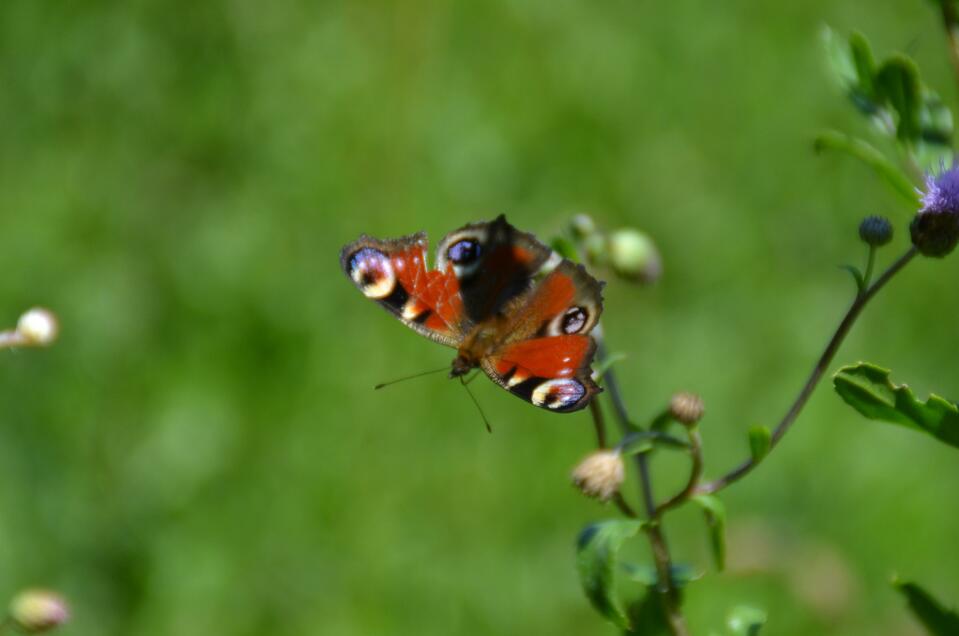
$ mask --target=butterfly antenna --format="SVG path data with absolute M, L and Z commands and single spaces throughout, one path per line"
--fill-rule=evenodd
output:
M 490 423 L 477 399 L 468 386 L 468 381 L 465 381 L 461 375 L 460 379 L 461 383 L 475 405 L 479 412 L 489 434 L 493 432 Z
M 437 369 L 426 371 L 403 377 L 393 380 L 375 385 L 373 390 L 377 390 L 391 385 L 408 380 L 448 370 L 448 365 Z

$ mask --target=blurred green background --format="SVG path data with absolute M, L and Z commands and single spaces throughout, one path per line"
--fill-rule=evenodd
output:
M 865 134 L 865 127 L 827 78 L 817 37 L 821 24 L 865 31 L 880 54 L 907 49 L 950 105 L 957 97 L 940 26 L 930 2 L 817 0 L 796 3 L 543 0 L 475 2 L 59 2 L 3 0 L 0 15 L 0 323 L 13 326 L 21 310 L 39 303 L 59 312 L 63 337 L 51 350 L 0 353 L 0 600 L 31 584 L 54 587 L 70 598 L 76 616 L 65 635 L 334 634 L 614 634 L 583 599 L 574 569 L 573 540 L 584 523 L 614 514 L 569 487 L 568 472 L 594 443 L 588 415 L 558 416 L 527 406 L 484 380 L 473 384 L 495 427 L 488 436 L 463 390 L 437 375 L 374 394 L 376 382 L 449 363 L 452 352 L 415 335 L 364 299 L 338 270 L 338 249 L 363 232 L 386 238 L 426 229 L 435 241 L 456 226 L 505 212 L 516 226 L 548 237 L 575 211 L 588 211 L 607 227 L 636 226 L 656 237 L 666 273 L 654 289 L 609 283 L 605 315 L 611 347 L 630 356 L 618 368 L 636 417 L 651 415 L 679 388 L 704 396 L 707 471 L 714 476 L 743 458 L 749 425 L 776 422 L 852 296 L 852 282 L 836 265 L 863 258 L 855 227 L 864 214 L 888 214 L 899 232 L 887 259 L 905 247 L 910 211 L 852 159 L 812 153 L 811 138 L 824 126 Z M 749 602 L 768 609 L 770 635 L 886 636 L 919 634 L 887 580 L 894 573 L 921 581 L 952 605 L 959 601 L 958 453 L 922 435 L 861 419 L 824 385 L 772 460 L 724 496 L 730 513 L 730 570 L 688 588 L 688 614 L 696 635 L 720 627 L 730 606 Z M 912 264 L 869 309 L 833 365 L 865 358 L 893 368 L 896 379 L 955 398 L 959 257 Z M 710 567 L 700 513 L 682 510 L 666 523 L 677 560 Z M 684 479 L 682 459 L 657 463 L 657 485 L 666 495 Z

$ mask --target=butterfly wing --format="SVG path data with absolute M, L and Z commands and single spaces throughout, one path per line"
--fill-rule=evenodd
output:
M 441 270 L 428 270 L 426 261 L 427 239 L 423 232 L 392 240 L 377 240 L 365 235 L 341 249 L 340 260 L 344 271 L 365 296 L 375 301 L 415 331 L 441 344 L 456 347 L 462 339 L 464 310 L 457 279 L 451 266 Z
M 539 407 L 558 412 L 568 412 L 582 409 L 600 389 L 592 379 L 590 364 L 595 351 L 595 343 L 589 333 L 597 323 L 602 310 L 601 284 L 588 274 L 584 268 L 567 260 L 563 261 L 524 297 L 513 300 L 506 313 L 505 340 L 491 354 L 482 360 L 482 368 L 492 380 L 515 395 Z
M 437 252 L 437 268 L 441 271 L 451 271 L 457 279 L 466 319 L 470 326 L 485 322 L 502 313 L 513 300 L 528 293 L 534 277 L 550 256 L 551 250 L 529 234 L 518 231 L 501 215 L 491 222 L 470 224 L 450 233 L 440 242 Z

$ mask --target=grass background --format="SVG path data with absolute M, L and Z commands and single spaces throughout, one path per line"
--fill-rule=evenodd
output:
M 0 16 L 0 322 L 11 325 L 28 305 L 46 304 L 62 317 L 62 340 L 48 351 L 3 352 L 0 368 L 0 599 L 27 585 L 53 586 L 71 598 L 76 617 L 64 634 L 613 634 L 581 596 L 573 565 L 573 537 L 585 523 L 613 514 L 568 487 L 568 472 L 593 443 L 588 415 L 557 416 L 528 407 L 484 380 L 474 385 L 495 426 L 488 436 L 463 391 L 438 377 L 373 394 L 373 383 L 449 362 L 451 352 L 413 335 L 362 298 L 338 270 L 337 250 L 362 232 L 388 237 L 426 229 L 435 240 L 456 226 L 503 212 L 520 228 L 548 236 L 574 211 L 589 211 L 607 227 L 637 226 L 654 236 L 664 256 L 665 276 L 650 290 L 613 282 L 607 287 L 606 326 L 612 347 L 630 356 L 618 368 L 636 417 L 654 413 L 679 388 L 702 393 L 708 474 L 716 475 L 744 456 L 747 426 L 779 418 L 851 297 L 852 283 L 836 266 L 863 257 L 855 228 L 864 214 L 887 214 L 899 231 L 886 259 L 905 247 L 910 213 L 861 166 L 839 156 L 815 157 L 810 140 L 824 126 L 865 134 L 864 126 L 827 79 L 817 37 L 821 24 L 866 32 L 880 55 L 907 49 L 951 105 L 957 95 L 935 9 L 920 0 L 777 3 L 544 0 L 259 3 L 246 0 L 62 3 L 4 0 Z M 696 635 L 720 627 L 728 608 L 747 601 L 768 609 L 770 635 L 898 636 L 918 633 L 887 581 L 893 572 L 922 582 L 954 605 L 959 599 L 957 452 L 904 429 L 864 422 L 824 386 L 772 460 L 724 496 L 730 513 L 731 567 L 688 588 L 688 615 Z M 914 263 L 870 307 L 836 361 L 874 360 L 924 393 L 958 396 L 956 260 Z M 677 560 L 708 568 L 705 533 L 695 510 L 671 515 L 666 525 Z M 665 495 L 684 478 L 682 462 L 658 462 L 657 483 Z

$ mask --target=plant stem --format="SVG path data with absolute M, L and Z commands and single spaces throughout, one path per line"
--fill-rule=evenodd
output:
M 942 1 L 938 3 L 941 8 L 941 14 L 942 20 L 946 33 L 951 62 L 953 66 L 957 81 L 959 83 L 959 16 L 954 5 L 951 1 Z
M 683 490 L 658 506 L 655 512 L 655 517 L 660 519 L 666 511 L 683 503 L 695 494 L 698 485 L 703 473 L 703 464 L 701 438 L 696 425 L 687 428 L 690 445 L 689 450 L 692 462 L 689 479 Z
M 607 447 L 605 421 L 599 401 L 594 399 L 589 404 L 594 424 L 598 448 L 602 449 Z
M 775 429 L 772 435 L 769 452 L 776 446 L 796 419 L 824 374 L 851 328 L 867 303 L 879 291 L 918 253 L 915 247 L 911 248 L 897 260 L 870 286 L 858 294 L 846 313 L 813 369 L 798 395 Z M 717 492 L 743 477 L 758 465 L 759 461 L 749 458 L 721 477 L 698 486 L 695 490 L 695 494 L 705 494 Z
M 0 349 L 5 348 L 9 348 L 21 346 L 25 346 L 27 343 L 27 339 L 17 330 L 7 330 L 3 331 L 0 331 Z
M 672 579 L 672 566 L 668 545 L 662 532 L 660 523 L 655 516 L 656 508 L 649 469 L 647 453 L 638 453 L 635 457 L 639 475 L 640 489 L 646 514 L 652 523 L 647 524 L 646 532 L 651 548 L 657 573 L 658 589 L 663 611 L 673 636 L 690 636 L 682 611 L 678 591 Z M 610 367 L 604 375 L 604 383 L 610 397 L 619 427 L 623 435 L 629 434 L 631 428 L 629 416 L 622 398 L 614 371 Z M 597 343 L 597 356 L 600 361 L 607 359 L 607 352 L 601 330 L 597 329 L 593 332 Z

